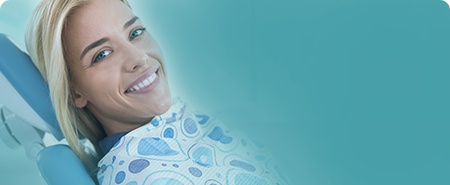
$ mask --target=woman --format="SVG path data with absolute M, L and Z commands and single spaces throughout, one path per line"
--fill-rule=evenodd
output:
M 97 177 L 100 184 L 142 184 L 146 183 L 159 184 L 219 184 L 223 183 L 240 184 L 273 184 L 282 182 L 274 170 L 269 170 L 272 164 L 265 155 L 261 155 L 261 148 L 243 136 L 236 137 L 221 125 L 206 115 L 191 112 L 179 99 L 172 100 L 164 66 L 164 59 L 158 44 L 146 30 L 139 18 L 133 14 L 126 0 L 43 0 L 38 6 L 27 29 L 26 44 L 31 58 L 49 84 L 50 94 L 60 126 L 70 146 L 83 162 L 88 169 L 94 169 L 98 164 L 99 170 Z M 96 152 L 87 151 L 78 138 L 78 130 L 94 145 Z M 96 153 L 103 158 L 99 162 L 88 156 Z

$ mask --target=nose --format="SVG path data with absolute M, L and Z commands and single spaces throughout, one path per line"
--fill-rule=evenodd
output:
M 122 48 L 123 56 L 124 54 L 123 61 L 123 70 L 127 72 L 134 72 L 138 71 L 144 66 L 145 66 L 148 61 L 148 57 L 143 49 L 136 46 L 131 43 L 127 44 L 124 44 Z

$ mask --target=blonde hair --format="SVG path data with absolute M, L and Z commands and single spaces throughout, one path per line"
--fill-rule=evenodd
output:
M 29 54 L 33 62 L 39 70 L 44 79 L 47 81 L 50 91 L 50 97 L 59 123 L 62 131 L 69 145 L 74 152 L 82 161 L 87 169 L 91 170 L 95 169 L 97 165 L 97 161 L 93 159 L 97 154 L 93 152 L 87 152 L 80 140 L 78 131 L 92 143 L 97 153 L 101 152 L 99 151 L 98 142 L 106 136 L 106 135 L 100 123 L 95 118 L 86 108 L 80 109 L 75 107 L 72 102 L 69 70 L 64 55 L 64 48 L 62 35 L 68 19 L 76 10 L 91 0 L 42 0 L 35 10 L 29 21 L 25 37 L 26 46 Z M 127 0 L 120 0 L 128 6 Z

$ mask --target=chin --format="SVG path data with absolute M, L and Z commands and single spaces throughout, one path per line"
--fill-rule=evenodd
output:
M 172 100 L 170 94 L 169 95 L 165 95 L 167 96 L 163 98 L 163 100 L 158 102 L 156 106 L 157 106 L 156 109 L 156 114 L 159 115 L 160 115 L 168 111 L 170 108 L 172 104 Z

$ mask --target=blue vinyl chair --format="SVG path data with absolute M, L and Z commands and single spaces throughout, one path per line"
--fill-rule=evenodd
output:
M 45 147 L 42 141 L 44 133 L 51 133 L 58 141 L 64 138 L 56 119 L 54 111 L 49 96 L 48 86 L 27 54 L 19 49 L 6 35 L 0 33 L 0 137 L 6 144 L 12 148 L 19 146 L 24 146 L 28 156 L 32 159 L 36 159 L 41 175 L 49 185 L 91 185 L 95 184 L 80 160 L 68 146 L 61 144 Z M 38 119 L 26 117 L 33 111 L 38 115 Z M 26 102 L 20 105 L 20 101 Z

